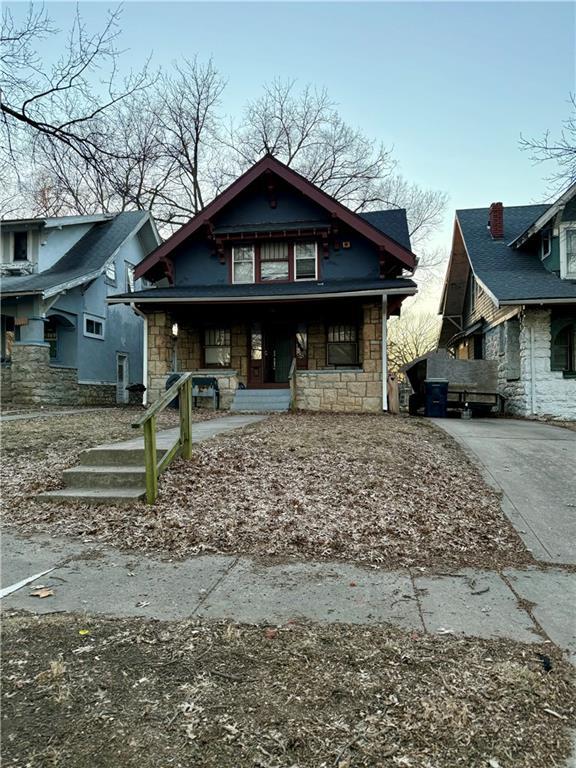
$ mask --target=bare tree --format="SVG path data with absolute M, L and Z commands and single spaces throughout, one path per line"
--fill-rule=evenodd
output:
M 409 309 L 399 317 L 391 319 L 388 324 L 388 357 L 389 367 L 392 372 L 398 372 L 402 366 L 434 349 L 437 344 L 440 327 L 440 318 L 436 315 L 429 313 L 420 313 L 414 309 Z
M 85 163 L 98 170 L 103 160 L 113 160 L 118 146 L 109 143 L 116 125 L 109 118 L 123 99 L 145 88 L 150 83 L 146 68 L 120 83 L 117 74 L 117 59 L 120 54 L 116 47 L 120 10 L 110 12 L 102 30 L 92 35 L 88 32 L 77 10 L 62 56 L 52 67 L 43 62 L 37 51 L 39 41 L 58 33 L 43 8 L 37 11 L 31 3 L 24 19 L 17 22 L 8 8 L 3 9 L 0 36 L 0 64 L 2 83 L 0 106 L 3 148 L 17 169 L 23 153 L 27 156 L 37 139 L 67 148 Z
M 415 244 L 421 243 L 440 222 L 446 205 L 446 194 L 437 191 L 423 190 L 416 185 L 407 183 L 398 172 L 391 151 L 345 123 L 325 90 L 318 91 L 307 85 L 298 93 L 294 81 L 275 80 L 264 88 L 264 95 L 248 104 L 239 128 L 232 126 L 225 141 L 226 145 L 236 158 L 237 166 L 232 173 L 244 170 L 266 153 L 270 153 L 300 173 L 329 194 L 355 211 L 361 211 L 380 208 L 406 208 L 412 237 Z
M 521 135 L 520 142 L 521 149 L 530 153 L 534 162 L 539 163 L 551 161 L 557 165 L 557 170 L 548 177 L 552 192 L 556 192 L 576 182 L 576 95 L 570 94 L 570 114 L 564 122 L 559 134 L 555 139 L 551 136 L 550 131 L 546 131 L 542 137 L 528 139 Z

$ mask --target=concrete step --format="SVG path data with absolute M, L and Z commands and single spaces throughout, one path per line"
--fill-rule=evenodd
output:
M 272 389 L 240 389 L 236 391 L 235 397 L 231 407 L 231 411 L 236 412 L 277 412 L 288 411 L 290 404 L 290 390 L 282 388 L 276 388 Z
M 110 468 L 121 466 L 139 466 L 144 467 L 145 460 L 143 448 L 116 448 L 112 446 L 103 446 L 85 450 L 80 454 L 79 459 L 80 464 L 84 466 L 106 466 Z M 157 461 L 161 458 L 166 451 L 166 448 L 157 448 Z
M 102 465 L 96 466 L 80 465 L 63 471 L 63 479 L 66 487 L 77 488 L 105 489 L 114 488 L 140 488 L 145 487 L 145 466 L 115 466 Z
M 73 488 L 65 488 L 41 493 L 36 497 L 41 501 L 68 503 L 99 504 L 111 504 L 115 505 L 128 504 L 141 500 L 145 498 L 145 488 L 92 488 L 77 487 Z

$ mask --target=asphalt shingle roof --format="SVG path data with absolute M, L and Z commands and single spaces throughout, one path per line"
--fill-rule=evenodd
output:
M 311 281 L 288 283 L 228 284 L 181 286 L 148 289 L 132 293 L 110 296 L 113 300 L 124 299 L 136 302 L 140 299 L 188 299 L 192 300 L 213 299 L 233 300 L 238 299 L 272 297 L 284 297 L 288 298 L 292 295 L 307 295 L 314 296 L 335 293 L 347 293 L 359 291 L 380 291 L 388 289 L 405 289 L 410 292 L 417 287 L 413 280 L 405 278 L 387 280 L 351 280 Z
M 399 244 L 410 250 L 411 246 L 409 233 L 405 209 L 392 209 L 383 211 L 363 212 L 358 214 L 370 224 L 381 231 Z
M 487 227 L 490 209 L 484 208 L 460 210 L 456 212 L 473 270 L 476 275 L 499 301 L 523 301 L 543 299 L 576 299 L 576 281 L 563 280 L 545 268 L 537 255 L 512 248 L 508 244 L 521 234 L 539 217 L 548 209 L 548 204 L 504 207 L 504 224 L 505 238 L 495 241 L 491 236 Z
M 139 211 L 135 212 L 123 212 L 106 221 L 95 223 L 87 233 L 76 243 L 50 268 L 37 274 L 22 276 L 6 277 L 2 279 L 1 291 L 2 295 L 30 292 L 42 292 L 95 273 L 102 269 L 110 257 L 122 244 L 126 239 L 148 216 L 148 212 Z

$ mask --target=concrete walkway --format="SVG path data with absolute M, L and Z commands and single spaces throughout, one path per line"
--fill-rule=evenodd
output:
M 409 629 L 442 634 L 462 634 L 486 638 L 509 638 L 529 643 L 550 640 L 576 658 L 576 628 L 572 619 L 576 584 L 576 574 L 560 569 L 508 569 L 501 573 L 468 569 L 445 573 L 422 569 L 387 571 L 343 563 L 299 562 L 265 565 L 246 557 L 207 555 L 172 562 L 72 540 L 36 535 L 30 538 L 7 531 L 2 538 L 2 589 L 49 569 L 55 569 L 3 598 L 2 608 L 22 609 L 36 613 L 75 612 L 125 617 L 141 616 L 163 620 L 175 620 L 193 617 L 226 618 L 241 622 L 285 623 L 291 619 L 368 624 L 387 622 Z M 54 594 L 43 599 L 31 596 L 33 586 L 40 584 L 53 590 Z
M 0 416 L 0 422 L 8 422 L 20 420 L 30 420 L 40 418 L 45 418 L 69 415 L 84 415 L 82 414 L 105 409 L 101 408 L 77 408 L 73 409 L 56 411 L 33 411 L 18 413 L 9 413 Z
M 547 563 L 576 565 L 576 432 L 539 422 L 505 419 L 433 419 L 434 423 L 454 437 L 481 468 L 487 481 L 503 494 L 502 505 L 503 510 L 537 560 Z

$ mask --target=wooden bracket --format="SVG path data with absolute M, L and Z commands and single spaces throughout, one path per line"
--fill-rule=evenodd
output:
M 166 256 L 161 259 L 164 269 L 165 276 L 167 277 L 170 285 L 173 286 L 174 284 L 174 268 L 172 260 Z

